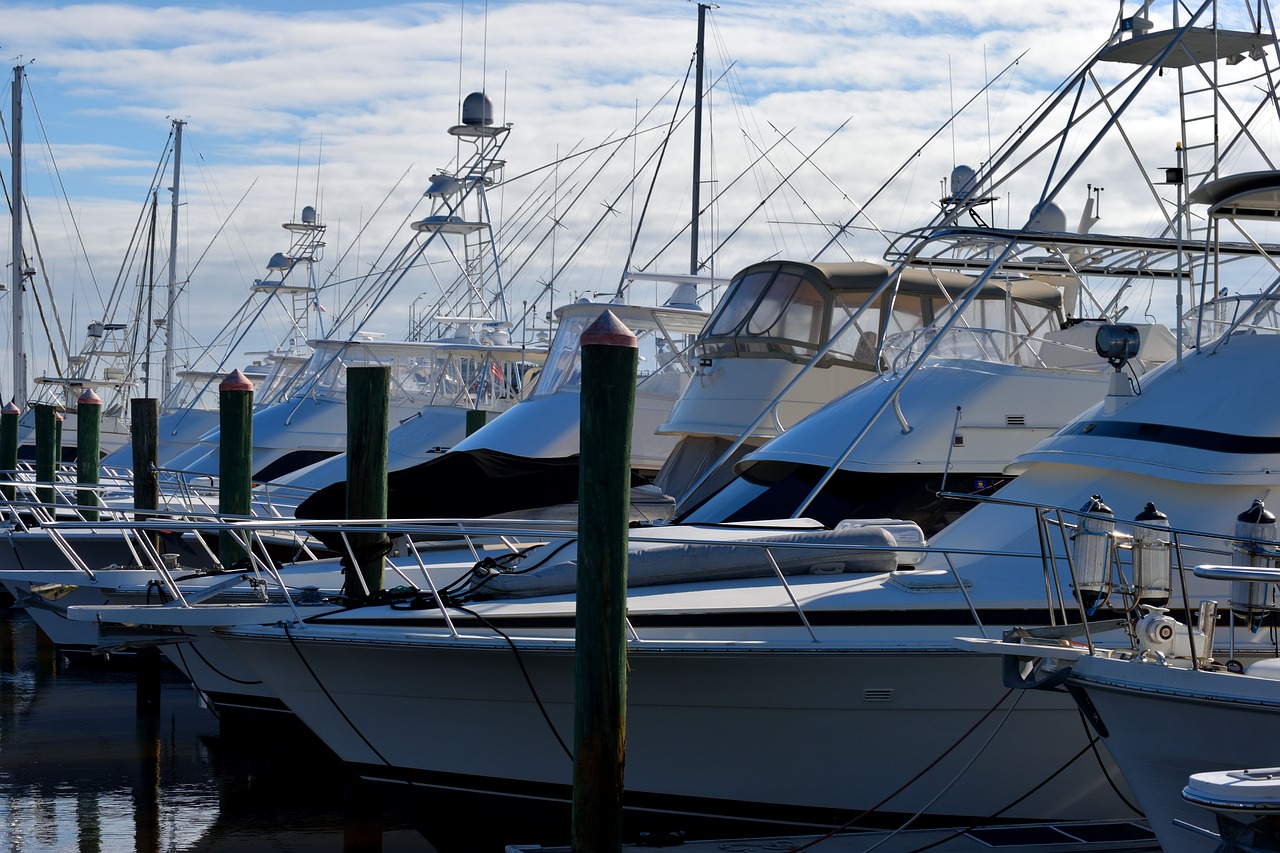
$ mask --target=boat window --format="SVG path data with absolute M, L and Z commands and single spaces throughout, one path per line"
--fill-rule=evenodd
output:
M 1280 296 L 1270 294 L 1229 296 L 1224 294 L 1205 304 L 1202 311 L 1194 309 L 1185 315 L 1184 338 L 1193 345 L 1198 332 L 1201 345 L 1208 345 L 1230 330 L 1239 333 L 1275 333 L 1280 330 Z
M 851 324 L 840 330 L 857 311 L 869 294 L 864 291 L 846 292 L 836 294 L 831 321 L 831 334 L 839 333 L 836 342 L 830 351 L 834 354 L 842 354 L 860 366 L 876 368 L 876 345 L 883 335 L 891 335 L 906 330 L 919 328 L 923 325 L 926 305 L 919 295 L 901 293 L 894 301 L 894 308 L 886 317 L 878 305 L 870 306 Z
M 972 501 L 938 498 L 942 477 L 938 473 L 894 474 L 841 471 L 836 473 L 802 515 L 816 520 L 829 527 L 847 518 L 895 518 L 914 521 L 930 536 L 974 506 Z M 791 517 L 826 471 L 819 466 L 777 461 L 761 461 L 752 465 L 742 474 L 697 506 L 678 515 L 675 523 L 704 524 L 755 521 Z M 990 493 L 1007 479 L 998 475 L 953 475 L 947 481 L 947 492 L 982 494 Z
M 543 397 L 563 390 L 581 387 L 581 354 L 580 337 L 587 327 L 598 319 L 598 314 L 578 313 L 561 319 L 545 360 L 538 369 L 536 383 L 530 396 Z M 690 374 L 679 357 L 680 351 L 672 346 L 672 341 L 652 320 L 646 321 L 641 317 L 632 316 L 630 327 L 636 338 L 638 354 L 638 379 L 644 379 L 644 389 L 658 393 L 664 388 L 676 395 L 687 383 Z M 509 383 L 519 388 L 527 385 L 522 376 L 520 383 Z
M 547 357 L 539 375 L 534 395 L 539 397 L 551 394 L 566 386 L 578 386 L 581 378 L 580 338 L 587 325 L 595 319 L 582 314 L 561 319 Z
M 708 333 L 712 335 L 732 335 L 737 333 L 743 321 L 752 311 L 774 275 L 773 268 L 750 273 L 740 278 L 734 283 L 720 304 L 716 315 L 708 325 Z
M 823 299 L 813 284 L 797 274 L 783 272 L 776 277 L 745 326 L 745 334 L 753 336 L 779 338 L 817 345 L 820 341 Z
M 296 450 L 283 455 L 253 474 L 253 480 L 258 481 L 269 481 L 283 476 L 287 474 L 337 455 L 337 451 L 319 450 Z

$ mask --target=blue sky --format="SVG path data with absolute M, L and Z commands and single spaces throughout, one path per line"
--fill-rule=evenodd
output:
M 507 175 L 522 173 L 629 130 L 639 113 L 654 106 L 643 141 L 617 155 L 557 233 L 559 258 L 578 242 L 608 199 L 623 198 L 621 213 L 580 251 L 557 292 L 570 294 L 611 289 L 621 274 L 638 209 L 637 194 L 617 195 L 671 113 L 694 43 L 696 5 L 678 0 L 609 4 L 571 2 L 432 2 L 367 6 L 321 2 L 9 4 L 4 47 L 12 65 L 21 57 L 42 129 L 27 112 L 27 190 L 69 338 L 78 343 L 121 262 L 174 116 L 187 120 L 181 248 L 184 327 L 191 341 L 208 340 L 287 236 L 279 227 L 305 202 L 317 203 L 329 231 L 325 274 L 354 280 L 377 249 L 406 239 L 402 224 L 436 169 L 450 165 L 456 151 L 444 129 L 455 122 L 460 96 L 485 85 L 500 119 L 511 123 Z M 708 74 L 716 78 L 704 178 L 709 189 L 737 182 L 703 232 L 725 236 L 794 168 L 791 184 L 713 259 L 718 276 L 768 256 L 810 257 L 830 233 L 821 223 L 842 222 L 896 170 L 906 167 L 872 212 L 874 225 L 890 233 L 925 222 L 953 164 L 980 162 L 1048 90 L 1108 36 L 1120 5 L 1114 0 L 1047 0 L 1030 4 L 996 0 L 801 0 L 783 5 L 761 0 L 727 0 L 709 14 Z M 649 209 L 642 245 L 650 257 L 688 220 L 688 140 L 681 133 Z M 911 154 L 961 103 L 1025 50 L 1025 58 L 919 157 Z M 403 335 L 408 305 L 429 283 L 407 283 L 379 320 L 387 336 Z M 872 232 L 855 232 L 830 259 L 879 257 L 885 240 Z M 523 284 L 534 290 L 557 264 L 549 257 L 527 262 Z M 516 209 L 532 178 L 507 186 L 494 214 Z M 689 249 L 678 241 L 656 266 L 684 273 Z M 56 197 L 54 164 L 70 204 Z M 1011 198 L 1004 215 L 1024 216 Z M 254 345 L 267 347 L 279 324 Z M 771 158 L 750 164 L 770 144 Z

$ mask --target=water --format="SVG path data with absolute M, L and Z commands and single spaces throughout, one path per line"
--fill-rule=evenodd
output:
M 259 851 L 434 853 L 435 849 L 412 825 L 402 809 L 376 801 L 379 795 L 348 781 L 334 756 L 295 721 L 220 722 L 210 711 L 200 708 L 192 687 L 172 668 L 162 669 L 159 712 L 138 714 L 135 669 L 116 663 L 109 666 L 78 660 L 66 661 L 48 646 L 23 611 L 0 607 L 0 851 L 7 853 L 253 853 Z

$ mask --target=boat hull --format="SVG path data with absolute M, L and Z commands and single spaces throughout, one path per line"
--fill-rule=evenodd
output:
M 625 783 L 627 808 L 796 826 L 836 826 L 870 809 L 858 825 L 886 825 L 921 811 L 925 821 L 1123 818 L 1134 816 L 1105 781 L 1094 758 L 1072 762 L 1089 740 L 1074 706 L 1064 695 L 1007 693 L 1000 685 L 998 659 L 939 650 L 878 652 L 796 647 L 765 651 L 757 644 L 639 644 L 628 655 Z M 574 669 L 572 642 L 510 645 L 498 638 L 390 642 L 375 640 L 333 642 L 303 627 L 233 631 L 235 648 L 295 713 L 342 757 L 368 779 L 473 790 L 551 802 L 571 800 Z M 1071 765 L 1045 788 L 1019 800 L 1053 771 Z
M 1280 682 L 1234 674 L 1214 673 L 1117 660 L 1084 658 L 1073 665 L 1072 683 L 1082 688 L 1108 732 L 1107 744 L 1161 843 L 1163 853 L 1211 853 L 1219 847 L 1217 840 L 1175 825 L 1176 820 L 1216 832 L 1214 815 L 1182 798 L 1181 793 L 1192 773 L 1259 767 L 1280 766 L 1280 748 L 1269 735 L 1280 718 Z

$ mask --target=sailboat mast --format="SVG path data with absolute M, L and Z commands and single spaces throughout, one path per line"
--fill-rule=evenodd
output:
M 705 14 L 708 5 L 699 3 L 698 8 L 698 27 L 696 47 L 696 60 L 694 114 L 691 233 L 691 248 L 690 275 L 699 274 L 699 229 L 700 207 L 702 115 L 704 59 Z
M 25 409 L 27 400 L 27 360 L 23 334 L 24 312 L 23 300 L 25 272 L 25 260 L 22 247 L 23 214 L 22 159 L 22 85 L 25 66 L 19 65 L 14 68 L 11 117 L 12 132 L 11 145 L 12 171 L 11 191 L 12 225 L 12 277 L 13 393 L 12 400 L 21 410 Z
M 184 121 L 174 119 L 174 158 L 171 197 L 170 249 L 168 271 L 167 302 L 165 317 L 165 349 L 162 380 L 161 400 L 167 400 L 174 386 L 176 374 L 175 355 L 176 306 L 178 293 L 177 274 L 178 219 L 180 199 L 181 149 Z

